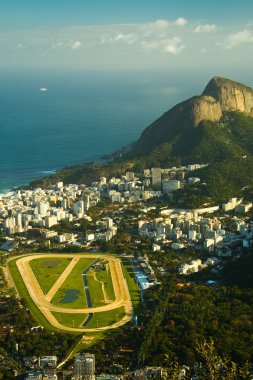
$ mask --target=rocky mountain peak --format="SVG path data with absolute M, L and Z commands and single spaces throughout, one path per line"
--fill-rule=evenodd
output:
M 219 77 L 213 77 L 206 87 L 202 95 L 206 95 L 211 96 L 219 102 L 221 106 L 222 112 L 229 111 L 238 111 L 243 112 L 250 116 L 253 116 L 253 89 L 243 84 L 225 78 Z
M 178 135 L 183 133 L 190 128 L 196 128 L 203 121 L 207 121 L 216 122 L 220 120 L 224 112 L 238 111 L 244 113 L 248 116 L 253 117 L 253 89 L 244 85 L 228 79 L 220 77 L 213 77 L 210 81 L 203 92 L 201 96 L 195 96 L 175 106 L 145 129 L 139 139 L 135 144 L 130 154 L 139 155 L 148 154 L 153 149 L 163 143 L 169 141 Z

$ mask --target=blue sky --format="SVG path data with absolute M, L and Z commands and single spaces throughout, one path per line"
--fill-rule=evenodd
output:
M 180 0 L 176 1 L 162 0 L 45 0 L 41 1 L 31 0 L 8 0 L 1 4 L 0 21 L 0 69 L 18 69 L 22 68 L 72 70 L 174 70 L 196 71 L 203 70 L 208 73 L 227 74 L 231 75 L 241 73 L 250 75 L 253 62 L 253 0 L 243 0 L 239 2 L 224 0 L 201 1 L 197 0 Z
M 243 0 L 239 2 L 224 0 L 201 1 L 199 0 L 180 0 L 176 1 L 164 0 L 91 0 L 45 0 L 41 1 L 31 0 L 8 0 L 1 3 L 0 21 L 1 29 L 6 28 L 23 28 L 51 26 L 57 27 L 81 24 L 89 25 L 117 23 L 132 23 L 147 22 L 159 18 L 167 18 L 171 19 L 176 18 L 180 15 L 193 20 L 206 20 L 221 21 L 226 24 L 232 23 L 237 24 L 253 17 L 252 13 L 253 7 L 251 0 Z

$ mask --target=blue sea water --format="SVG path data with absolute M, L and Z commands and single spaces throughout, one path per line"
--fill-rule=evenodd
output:
M 137 139 L 143 129 L 173 105 L 191 95 L 200 88 L 202 84 L 198 84 L 188 87 L 166 74 L 157 75 L 148 73 L 123 73 L 39 72 L 25 72 L 13 73 L 0 73 L 0 193 L 42 177 L 66 166 L 95 160 L 124 146 Z M 49 90 L 45 92 L 39 91 L 43 86 Z

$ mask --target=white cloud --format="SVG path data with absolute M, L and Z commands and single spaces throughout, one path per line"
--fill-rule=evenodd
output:
M 152 24 L 150 25 L 153 25 L 161 29 L 166 29 L 170 26 L 170 22 L 166 20 L 160 19 L 158 20 Z
M 158 49 L 160 46 L 160 42 L 158 41 L 147 41 L 143 40 L 142 42 L 141 40 L 141 45 L 144 51 L 149 52 L 151 52 Z
M 175 20 L 158 19 L 151 23 L 106 25 L 96 26 L 76 26 L 65 28 L 47 29 L 49 28 L 40 28 L 32 30 L 25 30 L 10 32 L 0 32 L 0 49 L 10 49 L 10 40 L 14 50 L 20 49 L 21 50 L 25 47 L 27 51 L 47 54 L 49 52 L 62 52 L 70 50 L 77 50 L 84 46 L 87 50 L 103 46 L 112 45 L 120 49 L 123 43 L 138 48 L 142 46 L 143 40 L 147 46 L 156 46 L 158 41 L 159 46 L 164 45 L 164 40 L 173 40 L 178 32 L 178 28 L 183 26 L 188 22 L 181 17 Z M 166 51 L 175 50 L 172 48 L 167 48 Z M 20 42 L 22 37 L 22 45 Z
M 182 27 L 186 25 L 187 24 L 187 20 L 185 18 L 181 17 L 173 21 L 169 21 L 165 19 L 159 19 L 154 22 L 147 24 L 146 25 L 150 27 L 154 27 L 158 29 L 166 29 L 173 26 L 178 26 Z
M 114 40 L 115 39 L 111 36 L 109 36 L 104 34 L 100 36 L 100 42 L 102 45 L 111 44 Z
M 252 27 L 253 25 L 253 20 L 251 20 L 245 25 L 248 29 L 248 27 Z
M 174 23 L 175 25 L 183 27 L 184 26 L 187 24 L 187 20 L 184 18 L 181 17 L 177 19 Z
M 141 24 L 119 25 L 108 27 L 108 33 L 103 33 L 99 38 L 100 45 L 113 45 L 123 43 L 137 47 L 141 52 L 150 53 L 156 51 L 162 53 L 179 54 L 185 47 L 181 39 L 181 38 L 173 35 L 177 30 L 176 26 L 184 26 L 187 20 L 181 18 L 174 21 L 169 21 L 162 19 L 157 20 L 151 23 Z
M 149 53 L 155 51 L 160 51 L 160 52 L 173 54 L 175 55 L 180 53 L 185 47 L 182 43 L 181 39 L 177 37 L 174 37 L 170 39 L 157 40 L 147 41 L 141 41 L 141 45 L 144 51 Z
M 132 33 L 127 34 L 119 33 L 119 35 L 118 33 L 114 39 L 114 41 L 121 41 L 125 42 L 130 45 L 131 45 L 138 41 L 136 40 L 138 39 L 136 35 L 134 34 L 130 34 Z
M 64 46 L 63 42 L 58 42 L 60 41 L 56 42 L 52 42 L 51 46 L 51 50 L 56 50 L 62 48 Z
M 168 40 L 167 40 L 165 44 L 164 51 L 167 53 L 175 54 L 179 54 L 185 47 L 182 43 L 181 39 L 177 37 L 172 38 L 174 39 Z
M 83 44 L 79 41 L 76 41 L 72 43 L 71 48 L 74 50 L 79 49 L 82 45 Z
M 239 46 L 246 43 L 252 43 L 253 41 L 253 35 L 251 31 L 246 29 L 245 30 L 232 34 L 229 35 L 224 41 L 224 42 L 217 44 L 227 49 L 231 49 Z
M 7 65 L 12 62 L 13 66 L 20 61 L 23 65 L 60 66 L 100 67 L 103 63 L 107 67 L 127 68 L 128 67 L 137 68 L 147 67 L 152 68 L 172 66 L 184 67 L 189 64 L 200 61 L 205 65 L 209 64 L 210 54 L 214 55 L 219 54 L 219 62 L 224 62 L 228 59 L 227 50 L 241 46 L 242 54 L 250 58 L 249 43 L 253 44 L 253 28 L 243 26 L 238 30 L 228 29 L 227 25 L 222 28 L 211 23 L 200 22 L 196 23 L 188 21 L 182 17 L 169 20 L 159 17 L 151 22 L 131 24 L 100 25 L 88 26 L 77 26 L 57 28 L 44 28 L 16 30 L 0 30 L 0 36 L 1 66 Z M 78 54 L 79 59 L 73 61 L 73 53 Z M 41 56 L 46 57 L 42 61 Z M 235 58 L 239 60 L 240 56 Z
M 201 24 L 197 26 L 194 31 L 196 32 L 194 33 L 212 33 L 217 31 L 218 29 L 216 25 L 214 24 Z

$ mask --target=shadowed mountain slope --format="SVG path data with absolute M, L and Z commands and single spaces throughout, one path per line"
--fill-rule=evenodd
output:
M 162 144 L 170 141 L 181 134 L 192 133 L 194 128 L 198 127 L 202 121 L 218 122 L 221 118 L 224 112 L 237 111 L 242 112 L 248 116 L 253 117 L 253 90 L 245 85 L 224 78 L 216 77 L 209 82 L 202 95 L 193 97 L 177 105 L 167 112 L 145 129 L 131 151 L 129 156 L 137 156 L 149 154 L 153 149 Z

